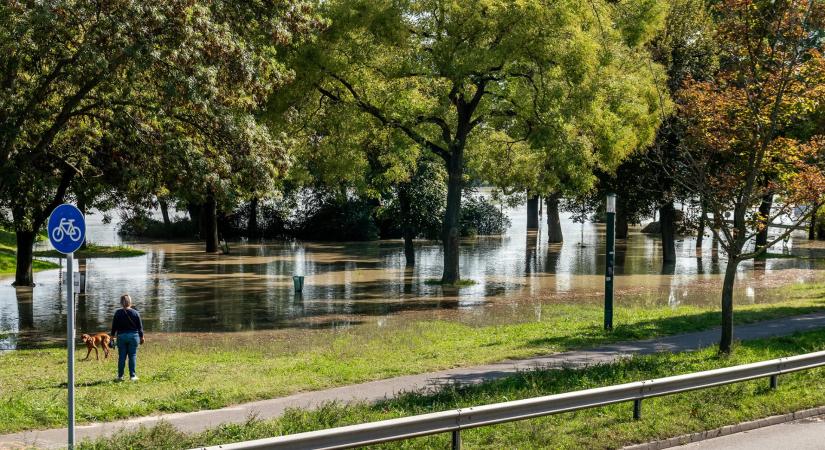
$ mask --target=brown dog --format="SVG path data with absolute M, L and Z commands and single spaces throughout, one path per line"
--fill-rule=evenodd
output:
M 96 354 L 96 360 L 99 360 L 98 346 L 102 346 L 104 353 L 104 358 L 108 358 L 109 354 L 109 345 L 111 338 L 108 333 L 101 332 L 93 335 L 82 334 L 81 339 L 87 346 L 88 351 L 84 361 L 89 359 L 91 351 L 94 350 Z

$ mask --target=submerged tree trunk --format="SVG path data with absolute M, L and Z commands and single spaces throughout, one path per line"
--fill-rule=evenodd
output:
M 675 209 L 672 202 L 668 202 L 660 207 L 660 228 L 662 241 L 663 261 L 664 264 L 670 264 L 676 262 L 675 239 Z
M 759 208 L 760 219 L 759 221 L 763 228 L 759 230 L 758 235 L 757 233 L 755 244 L 757 248 L 766 246 L 768 241 L 768 233 L 769 229 L 770 213 L 772 207 L 773 193 L 768 193 L 763 198 Z
M 546 197 L 548 232 L 548 243 L 559 243 L 563 242 L 563 235 L 560 223 L 559 208 L 560 197 L 556 194 Z
M 206 253 L 214 253 L 219 251 L 219 244 L 217 220 L 217 206 L 214 194 L 210 193 L 207 197 L 203 207 L 203 211 L 202 215 L 203 221 L 203 234 L 202 238 L 206 240 Z
M 527 199 L 527 230 L 539 228 L 539 215 L 538 211 L 539 201 L 539 196 L 532 196 Z
M 258 214 L 258 207 L 259 201 L 258 197 L 253 197 L 250 202 L 249 207 L 249 214 L 247 226 L 247 237 L 254 239 L 259 237 Z
M 737 258 L 730 258 L 727 262 L 723 284 L 721 303 L 722 313 L 722 325 L 719 349 L 721 353 L 730 353 L 733 340 L 733 292 L 738 262 Z
M 443 226 L 443 236 L 442 234 L 444 257 L 442 284 L 454 284 L 460 280 L 459 265 L 459 248 L 460 234 L 459 223 L 463 182 L 463 148 L 455 145 L 451 152 L 447 166 L 449 178 L 448 180 L 447 201 Z
M 158 201 L 163 220 L 164 226 L 168 231 L 171 224 L 171 221 L 169 216 L 168 203 L 165 199 L 159 199 Z
M 410 208 L 409 187 L 409 183 L 401 183 L 398 188 L 398 196 L 401 216 L 402 232 L 404 243 L 404 253 L 406 266 L 415 266 L 415 255 L 413 241 L 416 233 L 412 221 Z
M 809 228 L 808 233 L 808 240 L 812 240 L 816 239 L 817 221 L 817 212 L 815 209 L 811 215 Z M 814 206 L 811 207 L 814 208 Z
M 702 249 L 703 243 L 704 234 L 707 218 L 707 211 L 703 206 L 702 209 L 697 227 L 696 243 L 695 247 L 698 249 Z
M 16 230 L 16 245 L 17 249 L 16 260 L 16 269 L 14 286 L 34 286 L 32 265 L 33 263 L 33 247 L 35 240 L 37 234 L 33 231 L 24 231 Z

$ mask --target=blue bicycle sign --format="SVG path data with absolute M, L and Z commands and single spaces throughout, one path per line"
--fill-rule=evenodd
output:
M 48 236 L 53 247 L 59 252 L 66 254 L 72 253 L 78 249 L 83 243 L 85 236 L 85 219 L 83 215 L 75 206 L 67 204 L 63 204 L 55 208 L 49 217 L 48 226 Z

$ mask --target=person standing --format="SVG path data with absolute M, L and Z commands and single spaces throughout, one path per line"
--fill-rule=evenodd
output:
M 120 299 L 121 308 L 115 312 L 112 323 L 111 337 L 117 337 L 118 359 L 118 375 L 116 381 L 123 381 L 124 370 L 126 361 L 128 357 L 129 372 L 131 381 L 137 381 L 136 370 L 136 355 L 138 346 L 145 343 L 143 327 L 140 315 L 136 310 L 132 308 L 132 302 L 131 297 L 127 294 L 123 294 Z

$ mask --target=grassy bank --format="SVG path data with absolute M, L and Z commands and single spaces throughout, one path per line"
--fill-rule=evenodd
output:
M 0 275 L 14 274 L 16 269 L 16 238 L 14 233 L 8 230 L 0 229 Z M 33 270 L 37 271 L 57 268 L 60 266 L 52 262 L 34 259 L 33 264 Z
M 85 249 L 79 250 L 74 254 L 75 258 L 118 258 L 140 256 L 145 254 L 145 252 L 130 246 L 119 245 L 115 246 L 103 246 L 92 243 L 88 243 Z M 35 256 L 59 258 L 65 257 L 65 255 L 54 250 L 34 251 Z
M 149 334 L 147 345 L 138 352 L 140 383 L 120 385 L 112 383 L 116 362 L 84 362 L 77 365 L 77 414 L 79 422 L 105 421 L 160 412 L 189 411 L 222 407 L 230 404 L 402 375 L 538 355 L 613 342 L 689 332 L 718 326 L 719 312 L 713 309 L 689 306 L 658 308 L 618 308 L 616 312 L 616 330 L 609 335 L 601 329 L 602 311 L 601 307 L 578 305 L 546 305 L 538 322 L 478 327 L 443 321 L 414 322 L 398 327 L 338 331 L 284 330 L 233 333 Z M 60 426 L 65 422 L 65 351 L 60 348 L 4 352 L 0 357 L 0 432 Z M 794 288 L 784 288 L 789 300 L 780 304 L 739 306 L 734 318 L 738 324 L 824 310 L 825 285 L 802 285 Z
M 577 370 L 532 371 L 481 385 L 460 388 L 450 387 L 433 394 L 408 394 L 399 398 L 378 403 L 347 406 L 332 404 L 313 411 L 290 410 L 281 418 L 269 421 L 251 421 L 240 425 L 229 425 L 194 435 L 180 434 L 168 424 L 83 444 L 81 449 L 94 450 L 120 449 L 188 448 L 261 438 L 450 409 L 553 394 L 724 367 L 825 349 L 825 330 L 785 337 L 746 342 L 738 345 L 732 357 L 719 357 L 713 348 L 697 352 L 636 357 L 622 362 Z M 643 418 L 639 422 L 632 420 L 632 405 L 628 403 L 470 430 L 462 433 L 463 444 L 468 448 L 591 448 L 595 449 L 614 448 L 699 431 L 825 404 L 825 370 L 818 369 L 781 376 L 778 391 L 770 390 L 766 379 L 647 400 L 643 402 Z M 448 435 L 437 435 L 381 446 L 381 448 L 449 448 Z

